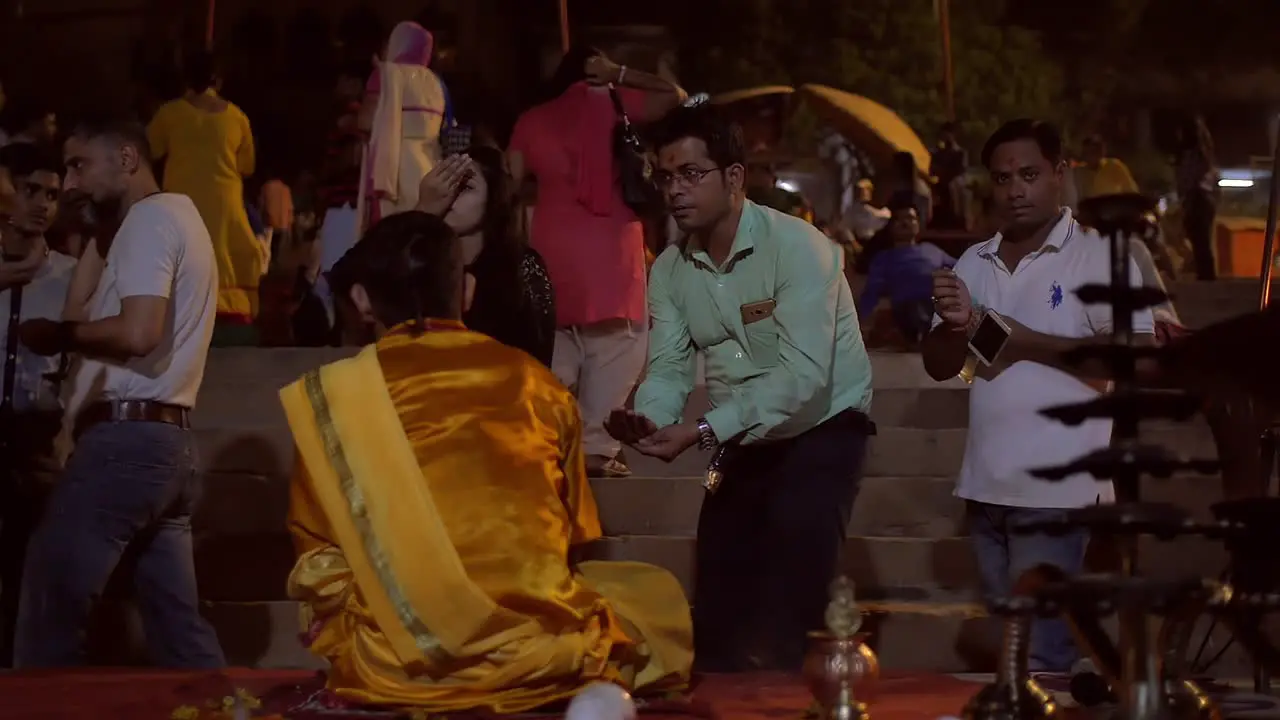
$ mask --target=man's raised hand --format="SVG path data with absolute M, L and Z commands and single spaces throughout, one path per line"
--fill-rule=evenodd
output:
M 965 283 L 950 269 L 941 269 L 933 272 L 933 286 L 932 290 L 934 310 L 943 321 L 951 325 L 962 327 L 969 323 L 973 310 L 972 297 Z

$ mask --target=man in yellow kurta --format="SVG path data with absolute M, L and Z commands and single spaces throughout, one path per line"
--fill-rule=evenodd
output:
M 304 603 L 304 631 L 312 651 L 330 661 L 329 688 L 352 702 L 420 707 L 438 713 L 477 707 L 512 714 L 570 697 L 591 681 L 607 679 L 636 691 L 674 689 L 686 684 L 693 658 L 689 605 L 673 575 L 640 563 L 571 562 L 574 549 L 602 536 L 595 502 L 585 475 L 581 423 L 574 398 L 538 360 L 461 326 L 459 320 L 470 295 L 455 239 L 441 220 L 420 212 L 392 215 L 374 226 L 335 268 L 331 285 L 363 322 L 371 323 L 381 338 L 355 357 L 324 366 L 284 389 L 281 395 L 300 458 L 291 490 L 290 525 L 300 555 L 288 582 L 290 596 Z
M 1103 195 L 1139 192 L 1139 188 L 1126 164 L 1120 159 L 1107 156 L 1107 147 L 1104 139 L 1099 135 L 1091 135 L 1085 139 L 1082 148 L 1082 164 L 1074 168 L 1073 173 L 1080 201 Z

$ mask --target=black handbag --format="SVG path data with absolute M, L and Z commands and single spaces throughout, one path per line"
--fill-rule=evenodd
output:
M 627 115 L 616 87 L 610 83 L 609 92 L 618 119 L 613 138 L 613 153 L 617 166 L 617 178 L 624 203 L 638 215 L 644 217 L 652 215 L 660 210 L 663 201 L 653 180 L 653 167 L 650 154 L 639 134 Z

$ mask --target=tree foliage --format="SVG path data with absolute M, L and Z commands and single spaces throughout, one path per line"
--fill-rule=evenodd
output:
M 711 31 L 702 23 L 680 41 L 682 79 L 691 89 L 719 92 L 768 84 L 818 83 L 863 95 L 884 104 L 902 116 L 923 137 L 932 137 L 945 117 L 941 38 L 933 0 L 866 0 L 838 3 L 821 0 L 705 0 L 720 20 Z M 1069 122 L 1063 111 L 1063 73 L 1044 51 L 1036 31 L 1003 24 L 1005 0 L 964 0 L 952 3 L 952 47 L 956 112 L 962 135 L 971 144 L 980 143 L 999 123 L 1015 117 L 1031 116 Z

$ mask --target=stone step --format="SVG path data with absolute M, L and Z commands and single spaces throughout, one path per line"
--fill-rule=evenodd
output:
M 356 354 L 358 348 L 228 348 L 211 348 L 202 387 L 202 392 L 219 393 L 228 389 L 270 392 L 294 381 L 303 374 L 319 366 Z M 925 371 L 919 354 L 873 350 L 869 354 L 872 365 L 874 389 L 907 388 L 930 388 L 938 385 Z M 703 367 L 699 358 L 697 373 L 699 385 L 702 381 Z M 949 383 L 955 387 L 964 387 L 964 382 L 954 380 Z
M 872 635 L 870 644 L 877 652 L 882 669 L 889 671 L 975 672 L 992 669 L 998 649 L 999 628 L 985 618 L 981 608 L 972 604 L 927 602 L 915 603 L 864 603 L 867 613 L 864 626 Z M 297 604 L 290 600 L 248 603 L 220 602 L 204 603 L 203 612 L 215 628 L 229 663 L 234 666 L 276 669 L 323 669 L 326 663 L 301 646 Z
M 906 477 L 953 476 L 959 471 L 968 430 L 961 428 L 918 428 L 881 426 L 869 443 L 863 474 L 870 477 Z M 208 475 L 249 474 L 264 477 L 287 478 L 292 470 L 294 454 L 292 439 L 286 426 L 281 423 L 235 429 L 198 427 L 194 430 L 202 469 Z M 1211 433 L 1201 419 L 1186 424 L 1152 423 L 1143 430 L 1143 439 L 1172 448 L 1189 457 L 1215 458 L 1216 450 Z M 711 453 L 692 449 L 669 463 L 642 455 L 633 450 L 625 450 L 624 455 L 634 474 L 644 477 L 702 477 Z
M 859 588 L 860 597 L 916 600 L 942 592 L 952 596 L 978 597 L 980 577 L 969 539 L 965 537 L 937 538 L 849 537 L 844 547 L 841 569 Z M 1190 576 L 1219 577 L 1226 566 L 1226 556 L 1219 544 L 1196 538 L 1185 538 L 1168 542 L 1146 539 L 1141 544 L 1141 570 L 1147 576 L 1164 579 L 1184 578 Z M 661 566 L 673 572 L 692 597 L 694 542 L 691 538 L 652 536 L 607 537 L 590 548 L 590 556 L 598 559 L 639 561 Z
M 292 438 L 277 400 L 262 394 L 246 393 L 242 399 L 224 398 L 206 403 L 194 415 L 193 424 L 200 464 L 206 474 L 249 473 L 262 476 L 287 477 L 292 469 L 295 453 Z M 916 449 L 929 452 L 932 433 L 963 428 L 967 417 L 967 391 L 943 388 L 929 389 L 893 389 L 878 392 L 872 415 L 880 428 L 880 436 L 872 440 L 870 453 L 875 457 L 877 445 L 897 443 L 894 447 L 914 444 L 917 438 L 924 444 Z M 624 453 L 634 473 L 649 477 L 702 475 L 710 455 L 692 449 L 670 463 L 646 457 L 632 450 Z M 223 412 L 218 406 L 243 406 L 244 416 L 237 424 L 218 424 L 217 419 Z M 931 474 L 917 469 L 920 465 L 908 466 L 906 471 L 878 470 L 884 462 L 877 460 L 868 468 L 868 473 L 906 475 Z M 918 431 L 925 434 L 908 436 L 902 440 L 894 440 L 897 431 Z M 958 460 L 942 473 L 953 473 L 958 466 Z
M 944 538 L 964 534 L 963 502 L 953 495 L 954 480 L 949 477 L 898 477 L 872 476 L 863 479 L 847 531 L 852 536 L 928 538 Z M 605 534 L 614 536 L 643 535 L 694 536 L 704 494 L 700 478 L 630 478 L 592 480 L 592 484 Z M 287 484 L 281 480 L 248 475 L 225 475 L 208 479 L 194 523 L 197 534 L 245 535 L 283 533 L 288 500 Z M 1166 479 L 1145 479 L 1142 493 L 1148 500 L 1178 504 L 1199 517 L 1208 517 L 1208 507 L 1221 499 L 1221 485 L 1214 476 L 1181 475 Z
M 1212 282 L 1188 281 L 1173 283 L 1169 289 L 1184 324 L 1192 328 L 1200 328 L 1211 323 L 1258 310 L 1260 283 L 1258 279 L 1240 278 L 1224 278 Z M 1273 294 L 1278 290 L 1273 283 Z
M 867 477 L 851 516 L 848 561 L 856 581 L 871 588 L 976 588 L 976 571 L 961 535 L 965 534 L 962 502 L 952 496 L 952 479 L 940 477 Z M 207 478 L 204 496 L 194 522 L 198 577 L 205 597 L 251 601 L 278 599 L 295 555 L 284 524 L 288 501 L 287 483 L 281 479 L 244 475 L 224 475 Z M 697 478 L 629 478 L 592 481 L 604 528 L 616 553 L 667 567 L 688 580 L 699 510 L 704 493 Z M 1151 500 L 1169 502 L 1189 509 L 1196 517 L 1207 518 L 1209 506 L 1221 499 L 1221 486 L 1215 477 L 1177 476 L 1166 480 L 1149 479 L 1144 482 L 1144 496 Z M 1220 555 L 1194 555 L 1196 571 L 1215 576 L 1222 566 Z M 1178 551 L 1160 547 L 1152 561 L 1178 567 Z
M 953 481 L 949 478 L 915 477 L 870 477 L 863 479 L 848 531 L 852 535 L 929 537 L 950 537 L 961 533 L 963 505 L 952 496 Z M 699 477 L 642 478 L 636 477 L 591 480 L 604 530 L 609 535 L 657 535 L 694 536 L 704 493 Z M 198 535 L 249 535 L 283 533 L 289 498 L 287 480 L 245 474 L 219 474 L 206 476 L 203 496 L 193 522 Z
M 966 428 L 929 428 L 880 426 L 876 436 L 870 440 L 863 474 L 869 477 L 954 476 L 960 470 L 967 434 Z M 1200 418 L 1188 423 L 1151 423 L 1142 430 L 1142 439 L 1171 448 L 1189 457 L 1216 458 L 1216 448 L 1207 425 Z M 643 456 L 633 451 L 624 451 L 626 459 L 634 473 L 648 477 L 681 476 L 701 476 L 704 472 L 711 453 L 693 449 L 668 463 Z
M 932 538 L 886 537 L 850 537 L 845 544 L 842 571 L 856 583 L 864 597 L 915 600 L 941 592 L 975 597 L 981 583 L 969 540 L 961 536 Z M 296 557 L 289 536 L 278 533 L 243 535 L 197 535 L 195 539 L 196 568 L 201 598 L 212 601 L 254 602 L 283 599 L 286 579 Z M 587 548 L 586 555 L 592 559 L 640 561 L 660 566 L 673 573 L 692 597 L 695 548 L 694 538 L 687 536 L 629 535 L 604 537 Z M 1226 566 L 1226 555 L 1216 543 L 1192 538 L 1168 542 L 1144 541 L 1141 570 L 1152 577 L 1173 579 L 1191 576 L 1218 577 Z
M 258 434 L 264 429 L 285 430 L 285 420 L 278 398 L 278 390 L 314 367 L 350 355 L 346 350 L 326 349 L 265 349 L 216 348 L 211 351 L 205 378 L 191 419 L 196 429 L 226 432 L 236 430 L 248 435 Z M 925 374 L 918 354 L 892 353 L 873 353 L 873 385 L 875 389 L 872 418 L 883 425 L 931 428 L 964 427 L 967 420 L 967 385 L 957 379 L 939 384 Z M 710 408 L 705 385 L 697 384 L 686 405 L 685 418 L 692 419 L 702 415 Z M 275 437 L 267 437 L 266 444 L 274 446 L 280 444 Z
M 1001 627 L 998 621 L 987 616 L 978 603 L 931 599 L 919 601 L 860 601 L 865 614 L 863 627 L 870 635 L 869 642 L 885 671 L 951 673 L 992 672 L 999 655 Z M 298 606 L 290 600 L 251 603 L 213 602 L 203 604 L 204 615 L 213 624 L 230 665 L 241 667 L 316 670 L 325 669 L 326 663 L 301 645 Z M 1252 674 L 1252 665 L 1237 643 L 1231 646 L 1211 671 L 1214 677 L 1244 677 Z M 1211 623 L 1202 617 L 1193 634 L 1193 645 L 1197 647 L 1206 633 L 1210 633 L 1205 658 L 1213 656 L 1231 637 L 1220 625 L 1211 629 Z M 117 624 L 117 629 L 129 635 L 115 638 L 114 652 L 127 645 L 136 645 L 140 635 L 135 618 Z M 1104 622 L 1114 639 L 1117 627 L 1113 617 Z
M 952 494 L 952 480 L 945 478 L 913 477 L 867 477 L 861 485 L 848 530 L 851 536 L 951 537 L 962 533 L 963 506 Z M 592 484 L 605 534 L 612 536 L 695 536 L 702 501 L 705 495 L 700 478 L 633 478 L 594 480 Z

